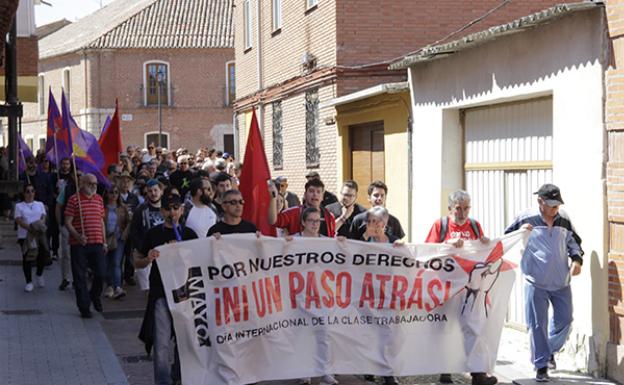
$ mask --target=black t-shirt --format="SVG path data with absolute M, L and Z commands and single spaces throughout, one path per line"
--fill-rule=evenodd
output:
M 171 174 L 169 178 L 171 185 L 175 186 L 179 191 L 181 196 L 184 197 L 190 188 L 190 183 L 194 176 L 193 172 L 189 170 L 185 171 L 177 170 Z
M 140 252 L 143 256 L 147 256 L 150 250 L 162 245 L 169 243 L 176 240 L 176 236 L 174 230 L 163 225 L 162 225 L 151 228 L 144 237 L 140 250 Z M 164 289 L 157 262 L 153 260 L 149 279 L 150 283 L 150 295 L 154 298 L 158 298 L 165 297 Z M 182 240 L 188 240 L 198 238 L 196 233 L 191 229 L 187 227 L 182 227 L 182 232 L 181 236 Z
M 257 230 L 256 226 L 253 223 L 243 220 L 239 224 L 235 225 L 229 225 L 222 221 L 218 222 L 209 229 L 207 236 L 211 236 L 215 233 L 219 233 L 222 235 L 228 234 L 245 233 L 255 233 Z
M 348 239 L 360 240 L 365 232 L 366 228 L 366 222 L 367 214 L 368 213 L 364 212 L 359 214 L 354 218 L 350 228 Z M 395 237 L 398 239 L 402 239 L 405 235 L 405 234 L 399 221 L 397 218 L 390 214 L 386 228 L 386 235 Z
M 331 204 L 338 202 L 336 195 L 328 191 L 324 191 L 324 195 L 321 204 L 322 207 L 326 207 L 330 205 Z
M 355 217 L 359 214 L 366 211 L 366 208 L 359 204 L 355 203 L 354 209 L 352 213 L 344 224 L 337 231 L 336 235 L 341 236 L 349 237 L 351 225 Z M 336 220 L 342 215 L 342 204 L 338 201 L 327 206 L 326 208 L 329 212 L 333 214 Z

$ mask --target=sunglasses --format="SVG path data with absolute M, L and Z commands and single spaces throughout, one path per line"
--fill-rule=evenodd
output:
M 238 200 L 234 200 L 224 201 L 222 203 L 224 204 L 235 205 L 237 204 L 244 205 L 244 200 L 242 199 Z

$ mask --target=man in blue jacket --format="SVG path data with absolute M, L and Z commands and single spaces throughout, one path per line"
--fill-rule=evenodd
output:
M 562 348 L 569 333 L 572 321 L 572 300 L 570 284 L 570 278 L 581 273 L 583 251 L 581 247 L 581 240 L 567 215 L 558 209 L 563 202 L 559 188 L 552 184 L 544 184 L 536 193 L 539 207 L 525 211 L 505 230 L 505 234 L 523 227 L 531 231 L 520 265 L 525 278 L 525 307 L 526 319 L 530 333 L 532 360 L 536 370 L 536 380 L 541 383 L 549 380 L 548 369 L 556 369 L 554 354 Z M 548 312 L 549 302 L 553 307 L 552 319 L 549 327 Z

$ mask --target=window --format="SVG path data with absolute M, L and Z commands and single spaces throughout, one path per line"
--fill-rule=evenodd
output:
M 232 155 L 234 154 L 234 135 L 232 134 L 224 134 L 223 137 L 223 143 L 224 141 L 223 150 L 225 152 L 227 152 Z
M 34 140 L 33 136 L 29 135 L 30 136 L 26 136 L 26 143 L 33 154 L 34 156 L 35 151 L 36 151 L 33 146 L 34 146 Z
M 236 98 L 235 70 L 235 61 L 231 61 L 226 63 L 226 105 L 232 105 Z
M 272 0 L 272 30 L 275 31 L 280 30 L 282 26 L 282 0 Z
M 282 116 L 282 112 L 281 101 L 277 101 L 272 103 L 272 123 L 273 145 L 273 167 L 275 170 L 279 170 L 283 169 L 283 137 Z
M 62 87 L 63 87 L 67 103 L 70 104 L 71 86 L 70 68 L 67 68 L 63 70 Z
M 144 87 L 145 91 L 145 106 L 156 106 L 160 104 L 163 105 L 169 105 L 169 77 L 168 64 L 163 62 L 150 62 L 145 64 L 145 83 Z
M 310 9 L 314 7 L 318 4 L 319 0 L 306 0 L 306 9 Z
M 252 47 L 252 26 L 251 4 L 250 0 L 245 0 L 243 5 L 243 9 L 244 25 L 243 23 L 244 31 L 244 46 L 246 50 Z
M 44 75 L 39 75 L 38 78 L 38 110 L 40 115 L 42 115 L 46 113 L 45 106 L 45 82 Z
M 158 139 L 159 135 L 158 131 L 154 132 L 148 132 L 144 134 L 144 147 L 147 148 L 150 143 L 154 143 L 156 146 L 160 146 L 163 148 L 170 148 L 169 143 L 169 133 L 163 131 L 162 133 L 160 145 Z
M 319 109 L 318 91 L 316 90 L 306 92 L 305 100 L 306 114 L 306 167 L 318 167 L 320 163 L 320 154 L 318 145 L 319 139 L 318 141 Z
M 39 141 L 39 145 L 38 150 L 45 150 L 46 148 L 46 136 L 39 136 L 38 141 Z

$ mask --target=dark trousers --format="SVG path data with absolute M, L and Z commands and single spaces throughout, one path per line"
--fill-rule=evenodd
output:
M 70 249 L 71 257 L 71 263 L 73 278 L 73 284 L 75 292 L 78 309 L 82 312 L 88 311 L 90 307 L 91 302 L 99 301 L 102 291 L 106 268 L 106 260 L 102 244 L 88 244 L 84 246 L 80 245 L 71 245 Z M 86 277 L 87 267 L 91 269 L 93 273 L 93 282 L 90 290 L 88 290 Z
M 47 234 L 49 240 L 49 244 L 52 255 L 58 255 L 59 243 L 59 229 L 55 215 L 55 205 L 51 205 L 49 211 L 48 221 Z
M 134 277 L 134 273 L 135 271 L 133 263 L 133 247 L 129 237 L 124 246 L 124 251 L 123 274 L 123 278 L 127 280 Z
M 26 283 L 32 282 L 32 268 L 34 261 L 27 261 L 25 256 L 23 254 L 22 266 L 25 279 Z M 45 265 L 47 258 L 47 253 L 43 252 L 39 252 L 36 259 L 36 273 L 38 276 L 42 276 Z M 25 240 L 25 239 L 19 239 L 18 242 L 21 247 Z

